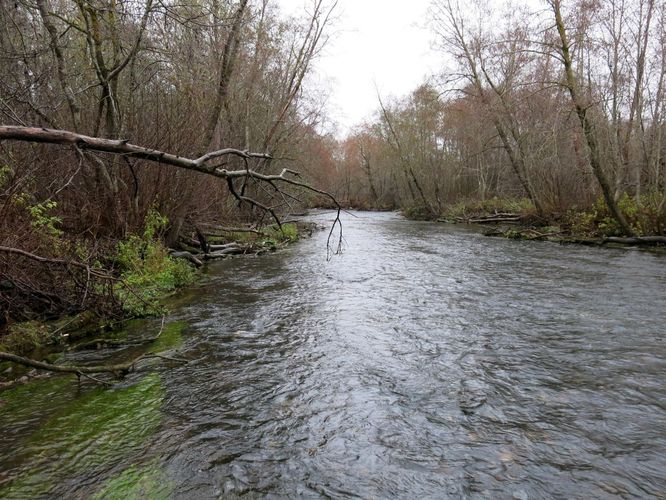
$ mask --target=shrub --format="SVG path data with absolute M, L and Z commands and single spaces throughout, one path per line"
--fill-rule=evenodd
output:
M 664 204 L 664 193 L 653 192 L 641 196 L 637 203 L 636 198 L 626 193 L 618 200 L 618 207 L 624 215 L 635 234 L 639 236 L 654 234 L 660 234 L 666 224 L 666 215 L 663 211 Z M 589 210 L 583 212 L 572 210 L 567 213 L 566 219 L 572 233 L 588 236 L 597 236 L 602 237 L 619 236 L 623 234 L 619 225 L 609 212 L 604 199 L 600 197 Z
M 424 205 L 416 205 L 404 208 L 404 215 L 408 218 L 414 220 L 431 220 L 435 218 L 436 214 L 428 207 Z
M 117 263 L 120 269 L 122 281 L 116 288 L 116 293 L 123 305 L 123 309 L 132 316 L 140 316 L 156 314 L 161 312 L 159 300 L 174 290 L 190 283 L 194 280 L 196 272 L 187 262 L 171 258 L 161 239 L 163 233 L 168 223 L 167 218 L 161 215 L 155 210 L 150 209 L 145 221 L 145 229 L 141 235 L 132 235 L 126 240 L 118 244 L 116 258 Z
M 471 201 L 463 201 L 447 206 L 443 215 L 444 218 L 454 220 L 458 218 L 466 218 L 472 216 L 478 216 L 499 213 L 506 213 L 531 214 L 535 213 L 535 208 L 532 202 L 526 198 L 504 198 L 494 197 L 489 199 L 481 201 L 477 200 Z

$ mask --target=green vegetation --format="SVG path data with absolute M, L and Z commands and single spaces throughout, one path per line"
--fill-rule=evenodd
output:
M 141 235 L 132 235 L 125 241 L 118 244 L 116 259 L 121 272 L 122 282 L 116 286 L 115 291 L 123 306 L 124 311 L 131 316 L 144 316 L 163 312 L 159 300 L 175 290 L 194 281 L 196 274 L 194 269 L 185 261 L 172 259 L 162 241 L 161 235 L 168 223 L 168 219 L 160 214 L 155 210 L 151 210 L 148 214 L 145 221 L 145 229 Z
M 0 351 L 16 353 L 20 354 L 29 352 L 42 345 L 48 344 L 52 339 L 51 330 L 45 323 L 37 321 L 29 321 L 20 323 L 12 326 L 7 334 L 0 337 Z
M 134 385 L 111 390 L 98 388 L 77 397 L 75 392 L 69 403 L 59 408 L 34 432 L 25 438 L 16 449 L 15 463 L 30 464 L 30 471 L 10 483 L 0 487 L 0 498 L 31 498 L 47 495 L 55 485 L 72 476 L 98 473 L 110 464 L 120 463 L 133 455 L 157 429 L 161 421 L 161 408 L 164 397 L 164 388 L 159 374 L 151 373 Z M 55 393 L 63 391 L 72 391 L 76 384 L 69 378 L 57 377 L 50 381 L 16 387 L 2 394 L 11 403 L 0 408 L 0 417 L 4 423 L 14 422 L 21 423 L 20 418 L 31 414 L 36 406 L 49 405 Z M 43 396 L 34 398 L 35 389 Z M 79 459 L 85 453 L 85 462 Z
M 47 322 L 36 320 L 14 323 L 8 327 L 0 339 L 0 350 L 25 356 L 43 346 L 61 343 L 63 334 L 67 334 L 72 340 L 102 332 L 107 332 L 124 319 L 164 314 L 166 310 L 162 300 L 178 289 L 194 282 L 198 273 L 187 261 L 171 258 L 163 242 L 163 236 L 168 224 L 168 219 L 152 208 L 145 219 L 144 228 L 140 234 L 135 234 L 116 244 L 110 261 L 119 280 L 113 284 L 110 300 L 119 304 L 121 311 L 114 311 L 110 317 L 102 311 L 89 311 Z M 221 238 L 222 242 L 236 241 L 257 252 L 275 249 L 281 245 L 297 241 L 299 237 L 297 224 L 287 223 L 280 228 L 276 226 L 263 227 L 258 233 L 240 232 Z M 52 240 L 57 239 L 54 232 L 56 220 L 47 215 L 53 204 L 43 204 L 31 209 L 39 223 L 40 230 L 47 228 L 45 235 Z M 169 326 L 158 341 L 163 344 L 169 336 Z M 75 252 L 82 255 L 87 251 L 77 246 Z M 98 261 L 93 264 L 94 268 L 101 270 L 102 266 Z M 102 285 L 95 285 L 100 288 L 99 295 L 103 294 Z
M 463 222 L 481 218 L 486 222 L 492 222 L 493 216 L 503 214 L 516 217 L 515 225 L 507 229 L 496 231 L 491 231 L 491 235 L 499 235 L 512 239 L 540 239 L 576 241 L 584 241 L 624 235 L 623 229 L 610 212 L 603 198 L 599 197 L 589 209 L 572 208 L 563 214 L 552 212 L 538 217 L 534 206 L 527 198 L 511 199 L 494 198 L 484 201 L 461 202 L 447 207 L 440 220 L 448 222 Z M 661 234 L 666 226 L 666 196 L 659 193 L 643 194 L 640 199 L 624 194 L 618 201 L 618 206 L 636 236 Z
M 33 220 L 32 224 L 33 228 L 42 229 L 47 234 L 55 238 L 59 238 L 65 233 L 55 226 L 62 223 L 62 218 L 50 214 L 57 206 L 57 202 L 50 200 L 45 202 L 29 206 L 28 210 Z
M 404 208 L 403 212 L 406 217 L 413 220 L 431 220 L 436 218 L 436 216 L 430 208 L 424 205 L 415 205 Z
M 656 192 L 640 196 L 639 201 L 625 193 L 618 201 L 618 206 L 635 234 L 639 236 L 654 234 L 660 234 L 666 226 L 666 195 Z M 564 219 L 565 225 L 572 234 L 584 237 L 600 237 L 621 236 L 623 232 L 621 227 L 611 215 L 603 199 L 599 198 L 590 209 L 583 211 L 572 210 L 568 211 Z
M 476 200 L 459 202 L 448 206 L 441 215 L 444 220 L 456 221 L 457 219 L 489 214 L 504 213 L 515 213 L 523 215 L 532 215 L 536 211 L 533 203 L 527 198 L 506 198 L 494 197 L 486 200 Z
M 176 485 L 168 477 L 155 461 L 145 466 L 132 465 L 117 476 L 110 479 L 105 482 L 100 491 L 93 495 L 93 500 L 131 500 L 158 499 L 169 498 Z
M 288 224 L 283 224 L 281 229 L 276 226 L 272 226 L 262 229 L 263 236 L 259 236 L 259 243 L 263 246 L 270 246 L 274 247 L 280 244 L 292 243 L 298 240 L 298 230 L 296 224 L 290 223 Z

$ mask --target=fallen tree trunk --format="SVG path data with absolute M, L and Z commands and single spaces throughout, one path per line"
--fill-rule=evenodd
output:
M 174 258 L 187 260 L 197 267 L 203 266 L 203 262 L 191 253 L 187 251 L 180 251 L 170 250 L 170 256 Z
M 265 235 L 265 233 L 257 229 L 252 228 L 234 227 L 228 227 L 210 226 L 206 234 L 210 237 L 223 237 L 223 235 L 213 233 L 216 231 L 222 233 L 253 233 L 259 235 Z
M 8 361 L 28 367 L 59 373 L 67 373 L 74 374 L 78 376 L 85 375 L 105 373 L 110 373 L 119 376 L 125 375 L 131 371 L 136 363 L 145 356 L 143 355 L 128 362 L 119 364 L 88 366 L 64 365 L 58 365 L 34 360 L 5 352 L 0 352 L 0 361 Z
M 510 217 L 506 216 L 500 217 L 492 216 L 480 218 L 475 219 L 471 219 L 467 222 L 477 224 L 506 223 L 517 223 L 521 222 L 522 218 L 521 216 L 512 216 Z
M 209 252 L 209 253 L 228 250 L 233 249 L 243 249 L 243 246 L 241 244 L 233 242 L 234 243 L 230 243 L 221 245 L 210 245 Z

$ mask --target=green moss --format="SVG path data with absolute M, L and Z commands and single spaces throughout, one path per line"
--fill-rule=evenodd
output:
M 77 475 L 92 475 L 126 459 L 139 451 L 145 442 L 157 429 L 161 421 L 161 409 L 165 392 L 160 375 L 152 373 L 134 385 L 112 390 L 97 388 L 78 397 L 67 394 L 67 387 L 71 388 L 71 378 L 65 379 L 59 378 L 52 381 L 29 384 L 3 393 L 3 398 L 9 402 L 0 410 L 0 418 L 4 425 L 10 425 L 15 411 L 20 408 L 29 408 L 32 413 L 41 407 L 43 411 L 53 411 L 47 420 L 18 447 L 13 461 L 25 471 L 10 483 L 0 487 L 0 498 L 31 498 L 48 494 L 58 483 Z M 58 407 L 57 401 L 67 397 L 67 404 Z M 34 403 L 34 391 L 42 395 Z M 23 410 L 25 416 L 31 416 Z
M 13 427 L 17 425 L 21 425 L 44 408 L 49 408 L 53 411 L 59 409 L 52 406 L 59 396 L 66 394 L 74 395 L 76 391 L 76 380 L 68 375 L 53 377 L 21 385 L 14 386 L 1 392 L 2 405 L 0 405 L 0 421 L 3 427 Z
M 36 321 L 30 321 L 11 325 L 8 330 L 2 337 L 2 342 L 0 345 L 0 350 L 15 353 L 20 355 L 30 352 L 39 347 L 53 342 L 52 330 L 45 323 Z
M 169 479 L 161 468 L 154 462 L 143 467 L 135 466 L 131 466 L 117 476 L 110 479 L 105 482 L 100 491 L 93 495 L 93 500 L 121 500 L 162 499 L 169 498 L 175 488 L 175 484 Z

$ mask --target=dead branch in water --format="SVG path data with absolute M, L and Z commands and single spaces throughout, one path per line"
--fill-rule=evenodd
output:
M 190 361 L 180 358 L 174 358 L 150 352 L 144 353 L 124 363 L 81 366 L 82 365 L 60 365 L 39 361 L 5 352 L 0 352 L 0 361 L 7 361 L 27 367 L 57 373 L 67 373 L 76 375 L 79 379 L 83 377 L 104 385 L 110 385 L 109 383 L 98 379 L 92 376 L 98 374 L 111 374 L 117 378 L 121 378 L 134 370 L 138 362 L 144 359 L 154 358 L 183 363 L 187 363 Z M 164 330 L 165 321 L 165 317 L 162 317 L 160 329 L 156 336 L 141 340 L 142 344 L 153 342 L 159 339 Z M 98 340 L 92 342 L 101 342 Z

